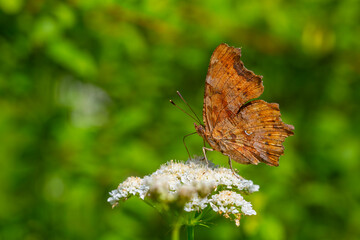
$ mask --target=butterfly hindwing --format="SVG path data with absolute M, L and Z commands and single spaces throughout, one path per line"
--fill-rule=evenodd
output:
M 284 153 L 283 143 L 285 138 L 293 134 L 294 126 L 283 123 L 280 117 L 281 116 L 278 104 L 274 103 L 268 103 L 262 100 L 256 100 L 250 102 L 242 107 L 237 115 L 235 115 L 229 119 L 224 119 L 224 121 L 220 122 L 213 132 L 213 137 L 219 145 L 220 149 L 224 154 L 229 156 L 234 160 L 240 163 L 247 164 L 255 164 L 262 162 L 272 166 L 278 166 L 279 157 Z

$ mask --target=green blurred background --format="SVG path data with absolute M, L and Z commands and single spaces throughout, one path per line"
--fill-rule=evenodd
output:
M 238 229 L 234 223 L 219 217 L 210 228 L 196 228 L 195 239 L 360 239 L 360 140 L 359 136 L 360 66 L 360 4 L 358 0 L 236 1 L 226 0 L 188 1 L 166 0 L 131 1 L 101 0 L 70 0 L 64 1 L 26 0 L 0 0 L 0 198 L 0 239 L 166 239 L 170 237 L 169 227 L 156 212 L 138 199 L 133 198 L 113 210 L 107 200 L 109 192 L 129 176 L 142 176 L 149 174 L 170 159 L 186 160 L 188 156 L 181 140 L 183 136 L 194 131 L 193 120 L 169 104 L 169 98 L 180 103 L 175 90 L 179 90 L 200 116 L 202 110 L 204 82 L 211 53 L 222 41 L 242 49 L 242 58 L 247 68 L 263 76 L 265 91 L 261 99 L 280 104 L 283 121 L 295 125 L 295 135 L 285 141 L 285 155 L 280 158 L 280 167 L 235 165 L 242 175 L 260 185 L 260 192 L 247 197 L 259 215 L 243 218 Z M 200 155 L 202 140 L 199 136 L 188 137 L 188 144 L 192 153 Z M 227 166 L 227 158 L 218 153 L 208 153 L 209 158 L 218 164 Z

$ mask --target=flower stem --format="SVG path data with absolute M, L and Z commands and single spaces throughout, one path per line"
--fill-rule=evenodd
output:
M 181 224 L 177 223 L 173 225 L 172 235 L 171 240 L 180 240 L 180 232 Z
M 187 225 L 187 230 L 188 240 L 194 240 L 194 225 Z

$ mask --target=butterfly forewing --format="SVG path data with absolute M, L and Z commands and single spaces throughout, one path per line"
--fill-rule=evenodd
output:
M 247 70 L 241 60 L 240 61 L 241 52 L 239 48 L 230 47 L 226 44 L 221 44 L 216 48 L 211 57 L 206 79 L 203 116 L 206 130 L 212 132 L 213 129 L 221 119 L 229 117 L 231 115 L 236 114 L 240 107 L 249 100 L 259 97 L 262 93 L 264 88 L 262 83 L 261 76 L 256 75 L 251 71 Z

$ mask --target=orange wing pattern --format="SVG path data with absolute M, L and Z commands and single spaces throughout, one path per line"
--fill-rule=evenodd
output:
M 219 123 L 213 131 L 212 137 L 218 145 L 219 149 L 223 154 L 240 163 L 245 164 L 258 164 L 260 161 L 272 166 L 278 166 L 279 158 L 284 152 L 283 141 L 284 143 L 285 138 L 293 134 L 294 126 L 283 123 L 280 117 L 281 116 L 278 104 L 274 103 L 268 103 L 262 100 L 255 100 L 241 107 L 239 113 L 233 117 L 228 118 Z
M 241 51 L 239 48 L 230 47 L 226 44 L 221 44 L 216 48 L 211 57 L 206 79 L 203 115 L 205 126 L 205 130 L 212 132 L 213 129 L 220 120 L 228 117 L 236 113 L 243 104 L 252 99 L 259 97 L 263 92 L 262 77 L 254 74 L 253 72 L 246 69 L 243 63 L 240 59 Z
M 264 89 L 261 76 L 256 75 L 251 71 L 246 69 L 243 63 L 240 59 L 241 54 L 240 49 L 221 44 L 215 50 L 211 57 L 208 73 L 206 79 L 203 115 L 205 130 L 196 125 L 197 132 L 205 138 L 212 148 L 221 152 L 237 162 L 244 164 L 256 164 L 263 162 L 271 166 L 279 166 L 279 158 L 284 152 L 283 142 L 285 138 L 293 134 L 294 126 L 283 123 L 280 117 L 281 116 L 278 104 L 274 103 L 270 103 L 260 100 L 248 101 L 258 97 L 262 94 Z

